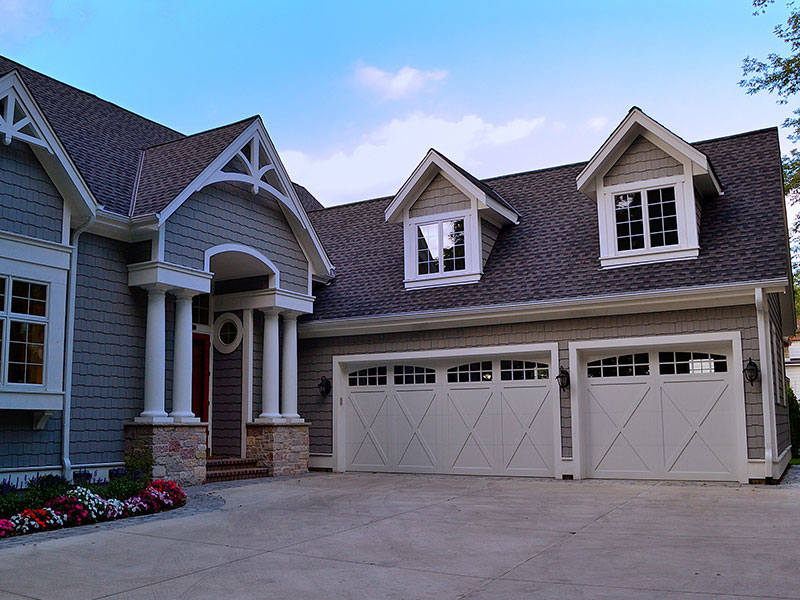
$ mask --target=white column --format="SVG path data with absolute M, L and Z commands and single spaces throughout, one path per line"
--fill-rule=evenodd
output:
M 191 409 L 192 395 L 192 293 L 179 292 L 175 294 L 176 302 L 175 309 L 174 342 L 173 386 L 172 411 L 170 415 L 175 422 L 190 423 L 199 423 L 200 419 L 195 417 Z
M 148 291 L 148 300 L 146 330 L 145 369 L 144 410 L 135 420 L 141 422 L 172 422 L 165 411 L 165 290 L 151 287 Z
M 262 356 L 262 411 L 256 421 L 261 422 L 281 422 L 285 420 L 280 415 L 279 402 L 280 381 L 279 368 L 280 351 L 279 344 L 279 317 L 277 313 L 264 311 L 263 351 Z
M 297 411 L 297 388 L 298 382 L 297 359 L 297 317 L 292 313 L 284 313 L 283 320 L 283 342 L 281 366 L 281 415 L 290 422 L 303 422 Z

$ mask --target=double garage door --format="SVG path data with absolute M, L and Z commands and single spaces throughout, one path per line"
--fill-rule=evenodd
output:
M 554 420 L 553 413 L 554 385 L 547 360 L 536 357 L 512 357 L 505 359 L 474 359 L 452 363 L 381 363 L 354 370 L 348 374 L 345 406 L 346 470 L 417 473 L 443 473 L 548 476 L 554 475 Z
M 549 354 L 457 360 L 380 362 L 347 370 L 343 407 L 345 469 L 357 471 L 510 475 L 554 477 L 556 461 L 560 461 L 561 431 L 555 375 Z M 579 352 L 577 368 L 572 367 L 573 445 L 581 449 L 582 477 L 606 478 L 700 480 L 737 480 L 743 457 L 743 399 L 733 384 L 735 372 L 730 345 L 689 347 L 672 344 L 620 351 L 595 349 Z M 564 462 L 563 471 L 569 473 L 575 466 Z

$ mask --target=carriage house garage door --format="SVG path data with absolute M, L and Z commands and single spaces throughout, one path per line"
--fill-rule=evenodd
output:
M 550 353 L 498 357 L 480 356 L 433 361 L 406 360 L 384 361 L 344 368 L 345 390 L 343 406 L 345 469 L 359 471 L 501 475 L 552 477 L 554 473 L 554 422 L 553 405 L 557 387 L 553 380 Z
M 744 452 L 742 436 L 744 417 L 742 390 L 736 387 L 736 376 L 741 377 L 739 363 L 732 361 L 731 345 L 704 345 L 680 344 L 622 350 L 591 350 L 581 356 L 581 406 L 584 441 L 584 474 L 589 477 L 695 480 L 738 480 Z

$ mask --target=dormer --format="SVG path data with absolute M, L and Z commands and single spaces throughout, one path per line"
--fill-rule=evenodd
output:
M 602 267 L 615 267 L 665 261 L 695 259 L 699 254 L 699 226 L 702 198 L 721 196 L 722 189 L 707 156 L 649 117 L 638 108 L 634 106 L 577 177 L 577 188 L 584 194 L 597 202 L 600 240 L 600 259 Z
M 480 280 L 486 260 L 501 228 L 505 225 L 518 223 L 519 215 L 494 189 L 476 178 L 432 148 L 399 191 L 385 211 L 386 222 L 402 224 L 404 232 L 405 289 L 476 283 Z

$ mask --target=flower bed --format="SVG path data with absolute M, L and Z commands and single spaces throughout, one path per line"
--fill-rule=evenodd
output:
M 186 494 L 175 482 L 164 480 L 153 480 L 148 477 L 150 469 L 145 460 L 144 466 L 137 463 L 111 471 L 109 480 L 94 481 L 89 473 L 76 473 L 72 483 L 62 477 L 54 475 L 47 475 L 30 479 L 24 489 L 19 489 L 9 481 L 0 481 L 0 539 L 22 534 L 88 524 L 174 509 L 185 504 Z

